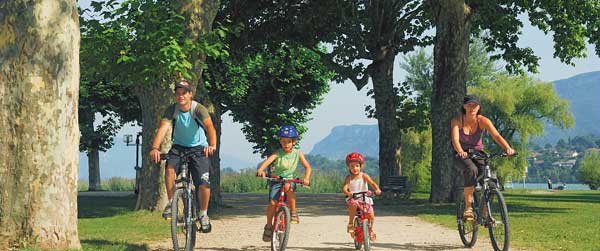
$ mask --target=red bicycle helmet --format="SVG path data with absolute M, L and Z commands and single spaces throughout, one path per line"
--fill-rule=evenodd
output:
M 359 162 L 361 165 L 364 164 L 365 160 L 364 156 L 361 154 L 357 152 L 353 152 L 349 154 L 348 154 L 346 158 L 346 164 L 350 163 L 351 162 Z

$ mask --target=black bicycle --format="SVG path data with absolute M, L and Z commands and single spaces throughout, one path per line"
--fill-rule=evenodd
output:
M 478 225 L 488 228 L 491 242 L 493 247 L 496 251 L 500 250 L 504 251 L 509 250 L 510 238 L 510 232 L 507 207 L 503 196 L 500 190 L 498 179 L 492 173 L 490 165 L 491 160 L 498 157 L 507 157 L 507 153 L 488 154 L 484 152 L 474 151 L 469 151 L 469 158 L 475 161 L 484 160 L 483 170 L 477 178 L 477 184 L 473 197 L 473 220 L 464 218 L 465 203 L 462 195 L 457 204 L 457 217 L 458 229 L 461 240 L 465 246 L 470 248 L 474 246 L 477 239 Z
M 199 213 L 198 208 L 198 201 L 197 194 L 194 188 L 191 174 L 188 168 L 189 160 L 194 153 L 192 152 L 185 152 L 180 154 L 181 161 L 180 165 L 181 171 L 175 182 L 175 188 L 174 195 L 171 201 L 171 233 L 174 250 L 175 251 L 183 250 L 188 251 L 194 250 L 196 239 L 196 233 L 198 230 L 197 221 Z M 161 160 L 165 160 L 168 158 L 168 154 L 161 154 Z

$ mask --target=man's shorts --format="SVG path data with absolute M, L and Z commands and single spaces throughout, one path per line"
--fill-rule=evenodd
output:
M 209 157 L 204 156 L 203 150 L 205 146 L 187 147 L 177 145 L 173 145 L 173 146 L 168 153 L 167 165 L 172 165 L 179 176 L 181 169 L 180 165 L 181 161 L 180 154 L 184 154 L 189 152 L 193 153 L 189 156 L 188 168 L 191 172 L 192 178 L 194 183 L 196 187 L 203 185 L 210 185 L 209 173 L 210 165 L 210 161 Z
M 278 201 L 279 201 L 280 191 L 281 188 L 284 183 L 276 182 L 269 182 L 269 201 L 273 200 Z M 294 191 L 296 190 L 296 183 L 290 183 L 293 192 Z M 284 199 L 287 200 L 286 196 L 284 195 Z

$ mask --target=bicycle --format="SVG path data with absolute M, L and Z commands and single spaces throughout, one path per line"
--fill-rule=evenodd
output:
M 491 160 L 498 157 L 507 157 L 507 153 L 498 153 L 489 155 L 485 152 L 473 151 L 468 151 L 469 158 L 475 161 L 480 160 L 484 160 L 483 171 L 477 176 L 477 187 L 474 192 L 472 205 L 473 211 L 473 220 L 467 220 L 463 214 L 465 207 L 464 198 L 462 195 L 457 204 L 457 219 L 458 229 L 461 240 L 465 246 L 470 248 L 474 246 L 477 239 L 478 225 L 488 228 L 492 245 L 495 251 L 501 250 L 505 251 L 509 249 L 510 239 L 510 232 L 507 207 L 503 196 L 498 185 L 499 181 L 492 173 L 490 165 Z
M 371 251 L 370 234 L 370 230 L 371 226 L 368 217 L 368 213 L 373 205 L 365 202 L 367 197 L 372 197 L 373 194 L 372 191 L 368 191 L 364 192 L 352 193 L 352 199 L 358 200 L 358 205 L 354 219 L 354 233 L 352 234 L 354 242 L 355 249 L 358 250 Z M 362 197 L 362 200 L 359 199 Z
M 298 183 L 302 185 L 304 184 L 303 180 L 298 178 L 294 179 L 289 179 L 278 176 L 274 176 L 270 177 L 263 177 L 270 181 L 282 183 L 279 193 L 280 193 L 279 200 L 276 207 L 274 216 L 272 224 L 273 228 L 273 236 L 271 240 L 271 251 L 283 251 L 286 249 L 287 243 L 289 236 L 291 224 L 290 225 L 291 215 L 290 210 L 285 201 L 285 197 L 284 186 L 285 183 Z
M 193 186 L 190 170 L 188 169 L 189 159 L 194 153 L 192 152 L 185 152 L 180 154 L 181 162 L 180 166 L 181 171 L 178 177 L 175 181 L 175 189 L 173 197 L 171 201 L 171 234 L 174 250 L 175 251 L 183 250 L 190 251 L 194 249 L 196 240 L 196 233 L 198 230 L 197 222 L 199 214 L 197 194 Z M 161 154 L 161 160 L 165 160 L 168 158 L 168 154 Z

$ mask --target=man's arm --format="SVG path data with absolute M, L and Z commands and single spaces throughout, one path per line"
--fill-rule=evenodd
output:
M 152 148 L 150 152 L 150 154 L 151 160 L 157 163 L 160 161 L 160 151 L 159 149 L 162 142 L 166 134 L 166 133 L 171 125 L 171 121 L 170 121 L 166 119 L 161 119 L 160 124 L 155 136 L 152 141 Z
M 208 156 L 212 155 L 216 149 L 217 140 L 216 131 L 216 130 L 213 123 L 211 118 L 209 117 L 205 118 L 202 122 L 206 131 L 208 142 L 208 146 L 204 148 L 204 153 L 207 157 Z

